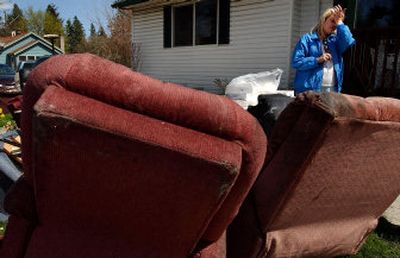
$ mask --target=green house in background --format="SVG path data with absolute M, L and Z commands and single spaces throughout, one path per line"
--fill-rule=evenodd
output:
M 35 60 L 43 56 L 48 56 L 53 54 L 53 48 L 51 43 L 42 37 L 32 32 L 21 34 L 12 33 L 12 35 L 5 37 L 0 37 L 0 63 L 9 65 L 15 69 L 17 68 L 20 62 L 31 60 Z M 54 54 L 63 54 L 63 51 L 59 47 L 54 47 Z

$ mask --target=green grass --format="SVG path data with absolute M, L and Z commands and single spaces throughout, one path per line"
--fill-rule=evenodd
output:
M 376 233 L 372 233 L 368 238 L 366 242 L 361 249 L 356 255 L 348 256 L 350 258 L 396 258 L 400 257 L 400 242 L 393 241 L 387 240 L 380 236 Z
M 348 256 L 348 258 L 400 258 L 400 227 L 394 227 L 389 224 L 386 220 L 381 218 L 379 222 L 378 226 L 374 232 L 369 236 L 364 244 L 360 250 L 356 255 Z

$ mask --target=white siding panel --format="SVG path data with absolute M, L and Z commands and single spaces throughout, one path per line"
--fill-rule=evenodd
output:
M 333 0 L 320 0 L 320 14 L 321 14 L 328 8 L 332 7 L 333 5 Z
M 291 46 L 289 56 L 290 61 L 289 62 L 289 87 L 292 87 L 293 85 L 294 78 L 295 74 L 295 70 L 291 67 L 291 61 L 293 50 L 301 34 L 302 14 L 302 1 L 298 0 L 294 0 L 293 9 L 293 17 L 291 37 Z
M 320 7 L 319 0 L 302 0 L 301 3 L 301 16 L 300 35 L 301 35 L 305 33 L 310 32 L 313 27 L 315 26 L 319 19 L 320 13 Z
M 133 11 L 133 42 L 140 45 L 140 64 L 139 71 L 158 79 L 182 84 L 197 88 L 201 88 L 215 93 L 219 89 L 213 85 L 214 79 L 219 78 L 229 80 L 240 75 L 268 70 L 278 67 L 285 71 L 281 81 L 281 87 L 285 89 L 288 85 L 289 68 L 288 63 L 288 56 L 290 33 L 290 28 L 288 23 L 290 11 L 290 0 L 277 0 L 273 1 L 263 0 L 243 0 L 231 2 L 230 44 L 217 46 L 213 45 L 167 48 L 163 48 L 163 7 L 157 7 L 141 11 Z

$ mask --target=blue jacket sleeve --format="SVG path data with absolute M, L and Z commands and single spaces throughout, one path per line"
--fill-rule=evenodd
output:
M 346 51 L 347 47 L 348 49 L 351 45 L 355 44 L 355 40 L 348 26 L 342 23 L 337 26 L 337 36 L 336 46 L 341 55 L 342 54 Z
M 292 62 L 292 66 L 294 69 L 301 70 L 306 70 L 315 68 L 319 65 L 317 61 L 317 58 L 313 56 L 308 56 L 308 46 L 304 38 L 301 38 L 297 44 L 293 52 Z

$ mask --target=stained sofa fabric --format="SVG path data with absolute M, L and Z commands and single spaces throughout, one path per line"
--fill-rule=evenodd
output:
M 378 97 L 364 98 L 342 94 L 307 92 L 298 96 L 282 113 L 274 128 L 269 143 L 266 167 L 260 176 L 238 215 L 228 231 L 228 257 L 331 257 L 353 253 L 358 250 L 369 233 L 375 228 L 378 218 L 400 193 L 400 163 L 397 157 L 400 150 L 400 100 Z
M 193 90 L 170 83 L 165 83 L 132 71 L 125 67 L 89 54 L 77 54 L 53 57 L 36 68 L 27 83 L 24 93 L 22 124 L 24 171 L 26 184 L 32 187 L 37 220 L 13 215 L 0 252 L 10 257 L 53 257 L 57 253 L 58 257 L 145 257 L 185 257 L 218 240 L 234 217 L 263 165 L 266 152 L 266 138 L 261 127 L 253 117 L 227 98 Z M 9 198 L 19 199 L 17 194 Z

